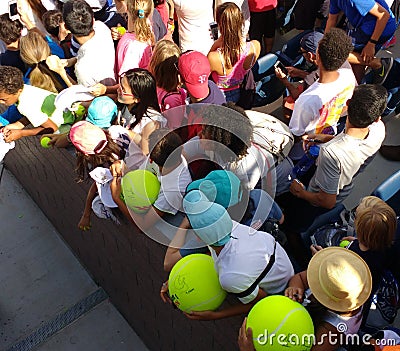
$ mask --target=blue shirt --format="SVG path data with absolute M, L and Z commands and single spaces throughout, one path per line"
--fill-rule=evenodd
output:
M 11 105 L 5 112 L 0 115 L 0 126 L 5 126 L 11 123 L 13 123 L 24 117 L 18 110 L 16 105 Z
M 394 33 L 396 29 L 396 21 L 393 14 L 384 0 L 330 0 L 330 14 L 337 14 L 342 11 L 343 11 L 351 24 L 355 28 L 361 28 L 364 33 L 371 36 L 375 28 L 377 18 L 368 12 L 378 3 L 388 11 L 390 15 L 390 17 L 381 36 L 385 38 L 391 37 Z

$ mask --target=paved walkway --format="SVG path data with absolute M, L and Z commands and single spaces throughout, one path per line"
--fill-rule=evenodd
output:
M 82 267 L 51 224 L 10 172 L 4 170 L 0 182 L 0 316 L 0 351 L 22 350 L 55 351 L 104 351 L 147 351 L 146 347 L 111 303 L 103 290 L 94 283 L 87 271 Z

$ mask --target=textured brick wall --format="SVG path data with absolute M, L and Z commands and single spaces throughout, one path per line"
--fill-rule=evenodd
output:
M 139 232 L 134 226 L 128 225 L 115 226 L 112 222 L 92 217 L 92 230 L 84 233 L 76 228 L 81 215 L 89 184 L 77 184 L 74 180 L 75 158 L 64 149 L 44 149 L 39 145 L 38 138 L 32 137 L 18 141 L 15 149 L 8 153 L 5 161 L 7 166 L 20 182 L 56 228 L 81 262 L 92 275 L 95 281 L 106 290 L 111 300 L 141 338 L 150 350 L 170 350 L 183 351 L 235 350 L 238 330 L 243 318 L 232 318 L 227 320 L 206 322 L 190 321 L 179 311 L 163 303 L 159 297 L 160 284 L 168 277 L 162 268 L 165 248 Z M 228 299 L 227 305 L 234 300 Z

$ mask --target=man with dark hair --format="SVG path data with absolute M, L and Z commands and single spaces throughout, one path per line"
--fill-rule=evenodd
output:
M 341 68 L 352 50 L 351 38 L 342 30 L 334 28 L 319 41 L 316 56 L 316 62 L 319 68 L 319 79 L 315 82 L 299 96 L 295 103 L 293 113 L 289 125 L 291 132 L 300 139 L 304 134 L 336 134 L 336 125 L 346 105 L 346 101 L 350 98 L 354 89 L 356 82 L 353 72 L 350 68 Z M 303 151 L 300 141 L 295 146 L 290 155 L 295 160 L 299 159 L 303 155 Z
M 380 117 L 386 106 L 387 94 L 386 89 L 379 85 L 365 84 L 356 87 L 352 97 L 348 101 L 348 115 L 345 130 L 337 136 L 324 135 L 322 141 L 328 141 L 321 145 L 319 155 L 316 162 L 317 168 L 307 188 L 297 180 L 293 181 L 290 187 L 290 192 L 276 200 L 284 210 L 286 230 L 298 233 L 306 230 L 317 216 L 325 212 L 344 200 L 353 188 L 353 178 L 366 167 L 380 147 L 385 137 L 385 127 Z
M 83 0 L 70 0 L 64 4 L 63 11 L 63 19 L 65 23 L 65 28 L 70 31 L 76 40 L 80 45 L 75 66 L 75 72 L 78 83 L 88 87 L 101 83 L 106 86 L 111 86 L 115 84 L 114 72 L 115 56 L 114 45 L 109 28 L 103 23 L 99 21 L 94 21 L 94 15 L 90 5 Z

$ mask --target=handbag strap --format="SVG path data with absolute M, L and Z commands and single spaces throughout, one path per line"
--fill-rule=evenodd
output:
M 234 295 L 239 298 L 242 298 L 252 293 L 261 281 L 268 273 L 271 269 L 275 261 L 276 245 L 276 239 L 274 242 L 274 250 L 267 265 L 263 271 L 259 276 L 252 284 L 251 286 L 244 291 L 239 293 L 231 293 Z
M 169 97 L 173 95 L 181 95 L 181 92 L 179 91 L 175 92 L 169 92 L 166 94 L 164 96 L 161 101 L 161 110 L 164 111 L 166 110 L 166 107 L 165 100 Z

